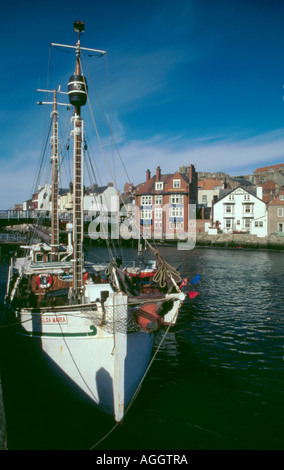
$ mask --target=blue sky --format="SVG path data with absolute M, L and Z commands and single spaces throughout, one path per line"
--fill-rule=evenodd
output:
M 73 56 L 48 47 L 50 43 L 75 44 L 76 38 L 72 25 L 75 19 L 85 21 L 85 33 L 82 37 L 82 46 L 107 50 L 107 60 L 86 58 L 86 67 L 94 74 L 96 90 L 111 122 L 113 134 L 131 182 L 137 184 L 144 181 L 147 168 L 154 172 L 158 164 L 164 172 L 173 172 L 183 165 L 194 164 L 197 171 L 225 171 L 232 175 L 250 174 L 258 167 L 284 162 L 284 91 L 283 24 L 284 2 L 271 0 L 132 0 L 77 1 L 71 0 L 1 0 L 1 79 L 2 100 L 0 112 L 1 135 L 0 209 L 8 208 L 29 198 L 33 189 L 34 177 L 42 147 L 44 110 L 35 104 L 41 98 L 35 89 L 51 87 L 66 89 L 65 83 L 73 72 Z M 127 178 L 102 126 L 102 139 L 109 164 L 121 190 Z M 111 180 L 106 171 L 101 170 L 99 181 L 104 184 Z M 97 154 L 97 167 L 102 169 L 104 164 L 102 156 Z M 102 124 L 102 117 L 98 114 L 98 124 Z

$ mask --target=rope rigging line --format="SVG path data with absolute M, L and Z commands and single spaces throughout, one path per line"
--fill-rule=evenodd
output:
M 112 179 L 116 190 L 123 205 L 125 202 L 120 192 L 119 192 L 116 180 L 112 172 L 105 153 L 99 134 L 96 123 L 94 117 L 92 109 L 88 92 L 87 88 L 86 90 L 87 98 L 91 116 L 95 130 L 101 150 Z M 110 133 L 113 140 L 113 137 L 110 129 L 102 109 L 99 98 L 98 97 L 96 91 L 95 92 L 96 96 L 107 124 Z M 121 161 L 128 179 L 129 182 L 130 180 L 129 175 L 128 175 L 125 167 L 123 163 L 122 158 Z M 81 60 L 80 59 L 80 64 L 82 72 L 83 74 L 83 69 Z M 115 250 L 115 246 L 113 240 L 112 239 L 112 245 Z M 118 153 L 119 155 L 119 152 L 117 148 Z M 92 80 L 91 78 L 91 82 L 92 84 Z
M 87 98 L 90 111 L 92 120 L 98 140 L 100 147 L 106 163 L 111 176 L 115 185 L 116 190 L 118 191 L 117 184 L 110 168 L 105 152 L 102 145 L 101 139 L 99 135 L 96 123 L 94 117 L 89 97 L 89 95 L 87 92 Z M 83 68 L 82 71 L 83 73 Z M 81 64 L 81 61 L 80 62 Z M 81 67 L 82 69 L 82 66 Z
M 119 195 L 119 197 L 124 205 L 124 201 L 118 189 L 116 180 L 115 179 L 112 172 L 105 153 L 97 127 L 94 117 L 90 101 L 89 95 L 87 89 L 86 90 L 87 98 L 90 111 L 92 120 L 101 150 L 102 153 L 114 184 L 116 190 Z M 111 242 L 114 250 L 115 250 L 115 247 L 113 239 Z M 83 69 L 81 61 L 80 60 L 80 64 L 82 72 L 83 74 Z M 108 240 L 108 237 L 105 239 Z M 128 174 L 127 177 L 129 178 Z
M 38 165 L 38 168 L 35 174 L 34 184 L 33 185 L 34 189 L 33 193 L 35 192 L 38 185 L 38 180 L 36 181 L 37 174 L 39 176 L 41 171 L 43 160 L 42 160 L 46 150 L 48 139 L 49 139 L 52 125 L 52 120 L 51 118 L 50 126 L 47 135 L 46 141 L 44 144 L 44 140 L 43 138 L 43 143 L 41 153 L 42 156 Z M 50 67 L 51 65 L 51 47 L 49 47 L 48 67 L 47 72 L 47 77 L 46 79 L 47 83 L 46 88 L 48 91 L 49 87 Z M 46 132 L 47 120 L 47 109 L 45 108 L 44 116 L 43 131 L 43 136 L 44 136 Z
M 129 183 L 131 182 L 131 181 L 125 166 L 118 148 L 113 135 L 111 128 L 106 117 L 95 87 L 91 76 L 88 70 L 87 65 L 85 59 L 84 60 L 84 65 L 86 66 L 87 74 L 88 72 L 88 77 L 90 77 L 90 81 L 94 90 L 95 95 L 101 110 L 103 116 L 111 136 L 114 145 L 116 149 L 122 165 L 123 167 Z M 109 87 L 108 67 L 108 63 L 107 66 L 107 84 Z
M 51 120 L 49 129 L 47 134 L 45 143 L 41 152 L 41 158 L 40 158 L 37 171 L 35 175 L 33 187 L 33 195 L 36 191 L 39 183 L 39 180 L 41 176 L 42 169 L 45 157 L 46 157 L 46 151 L 47 147 L 50 137 L 51 130 L 52 126 L 52 120 Z

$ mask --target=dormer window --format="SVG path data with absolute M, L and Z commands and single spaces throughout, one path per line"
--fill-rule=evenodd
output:
M 173 182 L 173 188 L 180 188 L 181 186 L 181 180 L 179 179 L 174 179 Z
M 155 185 L 155 190 L 158 191 L 164 190 L 163 189 L 163 182 L 156 182 Z

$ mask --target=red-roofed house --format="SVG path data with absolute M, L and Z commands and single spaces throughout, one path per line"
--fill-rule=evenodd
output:
M 268 180 L 262 184 L 261 185 L 263 192 L 263 194 L 262 199 L 267 203 L 273 200 L 279 193 L 280 188 L 279 184 L 278 184 L 273 181 Z
M 143 228 L 144 235 L 149 236 L 153 236 L 156 238 L 162 238 L 166 233 L 170 237 L 176 234 L 188 232 L 190 224 L 196 223 L 188 220 L 192 218 L 189 213 L 189 204 L 197 205 L 197 174 L 195 170 L 194 165 L 190 165 L 187 172 L 177 171 L 172 174 L 162 174 L 160 167 L 158 165 L 155 175 L 151 177 L 151 171 L 147 170 L 145 183 L 140 186 L 135 195 L 135 201 L 136 205 L 139 209 L 140 223 Z

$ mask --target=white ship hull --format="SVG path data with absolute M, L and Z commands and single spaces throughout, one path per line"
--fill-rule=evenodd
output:
M 85 303 L 78 305 L 69 304 L 34 308 L 28 307 L 8 308 L 10 321 L 15 321 L 14 331 L 27 337 L 29 341 L 36 341 L 40 343 L 40 349 L 74 386 L 80 393 L 89 398 L 101 409 L 114 417 L 117 422 L 123 418 L 127 406 L 132 399 L 143 378 L 151 358 L 154 334 L 150 331 L 145 331 L 138 325 L 132 310 L 139 307 L 130 307 L 128 296 L 121 292 L 115 292 L 109 283 L 95 284 L 85 284 Z M 171 309 L 167 312 L 163 319 L 164 325 L 174 324 L 180 307 L 185 297 L 184 293 L 166 294 L 165 300 L 173 300 Z
M 127 331 L 127 319 L 128 315 L 127 298 L 124 294 L 115 294 L 108 304 L 115 300 L 115 308 L 105 305 L 106 315 L 102 327 L 98 323 L 98 317 L 103 313 L 93 304 L 85 305 L 81 309 L 77 307 L 64 307 L 47 310 L 32 311 L 28 309 L 21 309 L 16 312 L 17 318 L 21 320 L 21 329 L 17 331 L 26 336 L 30 336 L 31 342 L 35 339 L 40 341 L 42 350 L 76 386 L 80 391 L 85 393 L 96 405 L 106 412 L 114 416 L 115 420 L 119 421 L 123 418 L 126 407 L 134 395 L 150 361 L 153 342 L 153 334 L 142 331 Z

